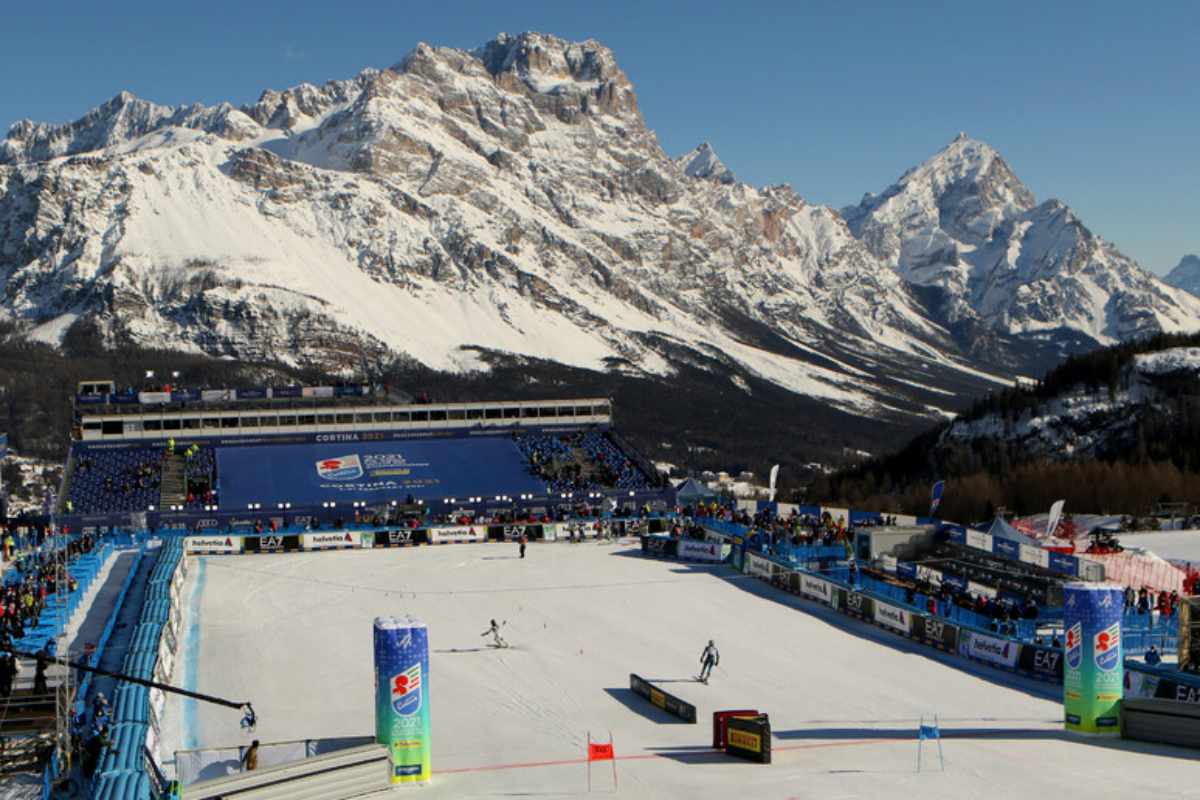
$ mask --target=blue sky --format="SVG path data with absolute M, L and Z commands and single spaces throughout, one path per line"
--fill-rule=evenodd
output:
M 595 38 L 610 46 L 637 89 L 644 116 L 673 156 L 707 139 L 740 178 L 758 184 L 788 182 L 808 200 L 841 206 L 886 187 L 906 169 L 930 156 L 962 130 L 995 146 L 1041 201 L 1056 196 L 1071 205 L 1089 227 L 1156 272 L 1165 272 L 1186 252 L 1200 252 L 1200 2 L 905 3 L 845 2 L 632 3 L 506 2 L 476 3 L 255 2 L 153 3 L 129 0 L 120 3 L 10 4 L 4 10 L 0 43 L 0 127 L 22 118 L 60 122 L 76 118 L 124 88 L 159 103 L 253 101 L 261 90 L 350 76 L 365 66 L 388 67 L 421 41 L 470 49 L 502 31 L 540 30 L 575 39 Z

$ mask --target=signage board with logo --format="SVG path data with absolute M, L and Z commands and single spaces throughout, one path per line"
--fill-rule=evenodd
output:
M 354 549 L 362 546 L 361 533 L 342 530 L 340 531 L 316 532 L 305 533 L 301 535 L 303 549 L 308 550 L 341 549 Z
M 433 544 L 447 543 L 478 542 L 486 541 L 487 535 L 487 530 L 485 526 L 455 526 L 453 527 L 431 528 L 428 531 L 429 542 Z
M 845 604 L 845 611 L 853 616 L 863 619 L 870 620 L 874 618 L 874 599 L 868 596 L 854 591 L 846 591 L 844 600 Z
M 717 563 L 723 561 L 731 550 L 731 546 L 722 544 L 690 539 L 682 539 L 678 541 L 677 551 L 678 557 L 682 559 Z
M 936 616 L 928 615 L 913 615 L 913 635 L 925 643 L 950 652 L 957 652 L 959 631 L 957 626 Z
M 960 651 L 963 655 L 1003 667 L 1012 668 L 1016 665 L 1020 648 L 1019 643 L 1003 638 L 989 635 L 974 631 L 966 631 L 960 639 Z
M 725 744 L 725 752 L 730 755 L 765 764 L 771 763 L 771 731 L 768 715 L 763 714 L 753 717 L 733 716 L 726 719 Z
M 1069 583 L 1064 588 L 1064 625 L 1066 629 L 1064 680 L 1064 706 L 1067 730 L 1092 735 L 1119 735 L 1120 703 L 1124 693 L 1124 678 L 1121 625 L 1124 608 L 1123 590 L 1118 587 L 1081 583 Z
M 668 692 L 654 686 L 640 676 L 630 673 L 630 688 L 636 694 L 643 697 L 659 708 L 689 723 L 697 722 L 695 706 Z
M 185 544 L 186 552 L 190 554 L 237 554 L 242 552 L 243 546 L 243 537 L 239 535 L 218 536 L 214 535 L 205 535 L 203 536 L 191 536 L 185 537 Z
M 1025 644 L 1027 645 L 1022 645 L 1018 661 L 1018 666 L 1021 670 L 1044 678 L 1061 681 L 1063 676 L 1064 658 L 1064 653 L 1062 649 Z
M 910 612 L 904 609 L 875 599 L 873 616 L 875 623 L 907 636 L 911 633 L 911 622 L 912 616 Z

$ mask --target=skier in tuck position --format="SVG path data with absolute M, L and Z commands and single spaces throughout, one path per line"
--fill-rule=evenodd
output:
M 487 636 L 490 634 L 493 638 L 492 646 L 499 648 L 504 648 L 509 647 L 507 643 L 500 635 L 500 625 L 493 619 L 492 619 L 488 630 L 484 631 L 480 636 Z
M 709 676 L 713 667 L 719 664 L 719 652 L 715 645 L 713 640 L 709 640 L 707 645 L 701 655 L 702 668 L 698 679 L 703 683 L 707 684 Z

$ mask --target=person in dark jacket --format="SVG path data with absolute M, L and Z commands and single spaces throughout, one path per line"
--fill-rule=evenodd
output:
M 242 758 L 241 765 L 245 771 L 253 771 L 257 769 L 258 761 L 258 752 L 260 743 L 257 739 L 252 741 L 251 745 L 247 749 Z

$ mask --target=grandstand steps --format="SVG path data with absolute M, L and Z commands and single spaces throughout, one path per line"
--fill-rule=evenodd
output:
M 185 472 L 186 460 L 180 453 L 172 453 L 165 456 L 162 463 L 159 504 L 159 508 L 168 508 L 174 505 L 185 505 L 187 498 L 187 489 Z

